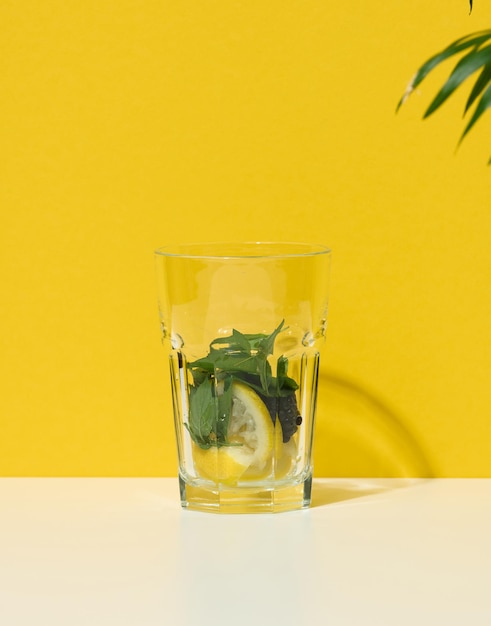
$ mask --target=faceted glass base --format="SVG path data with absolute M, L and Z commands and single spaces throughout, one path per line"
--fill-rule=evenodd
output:
M 311 501 L 312 475 L 300 482 L 271 485 L 237 486 L 233 487 L 201 481 L 185 482 L 183 478 L 179 476 L 180 495 L 183 508 L 214 513 L 274 513 L 309 508 Z

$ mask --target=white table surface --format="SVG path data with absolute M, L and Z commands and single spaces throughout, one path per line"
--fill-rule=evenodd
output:
M 276 514 L 248 515 L 218 515 L 180 510 L 176 479 L 48 479 L 0 478 L 0 625 L 5 626 L 127 626 L 290 625 L 355 626 L 448 625 L 471 626 L 491 625 L 491 479 L 443 479 L 421 480 L 373 479 L 322 479 L 314 482 L 314 503 L 310 510 Z

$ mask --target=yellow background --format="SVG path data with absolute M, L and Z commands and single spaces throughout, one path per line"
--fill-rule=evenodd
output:
M 477 2 L 470 18 L 465 0 L 393 2 L 296 0 L 133 1 L 129 0 L 27 0 L 0 3 L 0 98 L 1 314 L 0 475 L 174 475 L 176 470 L 166 356 L 160 343 L 152 249 L 169 242 L 211 240 L 304 240 L 329 244 L 333 250 L 330 321 L 323 359 L 316 450 L 317 475 L 384 475 L 491 476 L 491 213 L 490 192 L 491 114 L 476 126 L 456 154 L 464 96 L 456 95 L 438 115 L 422 123 L 421 114 L 450 68 L 436 72 L 396 117 L 395 105 L 418 64 L 453 39 L 491 24 L 491 15 L 485 2 Z

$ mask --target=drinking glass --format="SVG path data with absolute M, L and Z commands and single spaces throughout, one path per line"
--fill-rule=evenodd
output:
M 215 512 L 276 512 L 305 508 L 310 505 L 313 467 L 312 459 L 320 351 L 325 338 L 328 301 L 330 250 L 321 244 L 252 242 L 239 243 L 175 244 L 156 249 L 159 306 L 163 343 L 169 357 L 181 503 L 184 508 Z

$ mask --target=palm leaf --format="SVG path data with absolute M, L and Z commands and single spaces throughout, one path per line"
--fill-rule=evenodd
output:
M 491 108 L 491 84 L 489 84 L 477 105 L 475 110 L 460 139 L 459 144 L 466 135 L 476 122 L 487 109 Z
M 457 40 L 440 52 L 431 57 L 419 68 L 409 83 L 397 106 L 397 111 L 402 106 L 409 96 L 420 84 L 431 71 L 449 58 L 462 52 L 468 48 L 478 48 L 487 41 L 491 39 L 491 30 L 487 30 L 471 34 L 463 37 Z
M 472 105 L 477 102 L 476 107 L 459 141 L 459 146 L 463 139 L 480 118 L 491 106 L 491 28 L 462 37 L 426 61 L 418 70 L 408 85 L 397 106 L 397 111 L 415 89 L 434 68 L 452 57 L 465 53 L 458 61 L 447 79 L 430 104 L 424 114 L 424 119 L 433 113 L 471 76 L 477 72 L 480 72 L 472 88 L 467 100 L 464 112 L 464 116 Z
M 424 118 L 426 118 L 439 108 L 458 87 L 470 76 L 475 72 L 483 67 L 488 70 L 491 65 L 491 45 L 477 50 L 473 49 L 458 62 L 447 80 L 435 97 L 424 114 Z
M 470 94 L 465 107 L 464 115 L 472 105 L 476 99 L 482 92 L 491 81 L 491 65 L 488 64 L 484 67 L 473 88 Z

